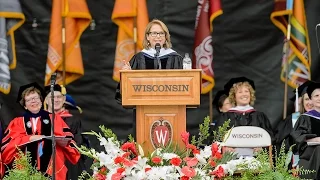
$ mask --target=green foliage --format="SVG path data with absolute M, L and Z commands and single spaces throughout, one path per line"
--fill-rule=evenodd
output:
M 223 154 L 223 155 L 221 159 L 216 160 L 216 163 L 219 164 L 225 164 L 229 161 L 235 159 L 236 159 L 237 156 L 238 155 L 232 152 L 226 152 L 224 153 Z
M 32 166 L 31 161 L 30 152 L 27 152 L 25 155 L 20 149 L 18 155 L 15 159 L 13 163 L 13 168 L 8 170 L 8 174 L 2 179 L 5 180 L 49 180 L 49 178 L 45 177 L 41 172 L 37 171 L 35 167 Z
M 290 147 L 289 152 L 285 154 L 285 147 L 283 143 L 278 154 L 276 151 L 275 161 L 272 166 L 270 163 L 269 151 L 267 149 L 263 149 L 256 154 L 256 158 L 261 164 L 261 166 L 257 169 L 259 170 L 245 170 L 245 171 L 241 173 L 241 176 L 233 178 L 233 179 L 244 180 L 292 180 L 297 180 L 300 178 L 298 177 L 293 176 L 293 173 L 311 173 L 314 171 L 299 169 L 301 170 L 288 170 L 288 158 L 291 159 L 292 149 L 292 147 Z
M 223 142 L 225 136 L 228 132 L 230 128 L 230 119 L 226 121 L 225 121 L 222 126 L 219 126 L 217 131 L 213 131 L 213 142 Z
M 87 172 L 85 171 L 84 170 L 78 178 L 78 180 L 95 180 L 94 177 Z
M 128 136 L 128 142 L 135 142 L 134 138 L 130 133 Z
M 117 135 L 113 133 L 113 131 L 111 129 L 107 128 L 103 125 L 100 125 L 99 127 L 104 135 L 104 137 L 109 138 L 113 138 L 114 143 L 115 142 L 119 140 L 117 140 Z
M 205 145 L 203 142 L 210 136 L 209 130 L 210 126 L 209 128 L 210 122 L 210 117 L 208 116 L 206 117 L 205 118 L 203 123 L 199 125 L 199 135 L 197 141 L 195 136 L 192 136 L 191 144 L 192 144 L 198 147 Z

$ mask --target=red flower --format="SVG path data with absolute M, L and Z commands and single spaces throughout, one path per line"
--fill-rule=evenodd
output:
M 217 143 L 213 143 L 211 147 L 212 152 L 212 156 L 215 156 L 216 152 L 218 152 L 218 147 Z
M 124 158 L 126 158 L 130 156 L 130 152 L 126 152 L 121 156 Z
M 187 148 L 192 150 L 193 154 L 200 154 L 200 152 L 195 145 L 189 144 L 185 146 L 187 147 Z
M 156 164 L 162 163 L 160 162 L 162 161 L 161 157 L 156 156 L 152 158 L 152 162 Z
M 150 170 L 152 169 L 150 168 L 145 168 L 145 172 L 149 171 Z
M 181 138 L 185 145 L 188 145 L 189 143 L 189 136 L 190 136 L 189 132 L 182 132 L 181 134 Z
M 97 180 L 105 180 L 106 179 L 106 175 L 104 175 L 99 173 L 95 175 L 94 179 Z
M 193 157 L 194 158 L 186 157 L 185 156 L 184 160 L 187 164 L 187 166 L 191 167 L 197 165 L 198 161 L 197 158 Z
M 224 170 L 222 166 L 219 166 L 218 169 L 217 169 L 210 173 L 211 174 L 219 178 L 220 178 L 224 177 L 225 173 L 224 175 Z
M 181 170 L 182 173 L 186 176 L 190 178 L 194 177 L 196 175 L 196 171 L 193 169 L 187 166 L 184 166 Z
M 121 168 L 123 167 L 117 169 L 117 173 L 121 173 L 120 174 L 125 171 L 125 168 Z
M 189 180 L 190 178 L 186 176 L 183 176 L 179 179 L 182 180 Z
M 222 158 L 222 154 L 218 152 L 217 152 L 214 157 L 217 159 L 221 159 Z
M 131 151 L 136 157 L 138 155 L 135 145 L 133 142 L 128 142 L 124 143 L 121 147 L 121 149 L 124 151 Z
M 122 173 L 115 173 L 111 176 L 111 180 L 122 180 L 120 179 L 124 176 L 120 174 Z
M 116 157 L 114 160 L 115 165 L 116 164 L 119 164 L 124 162 L 124 158 L 122 157 Z
M 129 167 L 133 166 L 135 163 L 136 162 L 126 159 L 124 159 L 123 165 Z
M 212 158 L 211 160 L 210 158 L 209 163 L 213 168 L 214 166 L 215 168 L 216 164 Z
M 181 164 L 182 160 L 178 157 L 175 157 L 171 159 L 170 162 L 171 164 L 175 166 L 179 166 Z
M 101 175 L 102 174 L 106 174 L 107 168 L 103 166 L 100 170 Z

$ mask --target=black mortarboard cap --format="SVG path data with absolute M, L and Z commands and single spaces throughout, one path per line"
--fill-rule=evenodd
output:
M 22 95 L 23 91 L 27 89 L 28 88 L 33 87 L 39 90 L 43 99 L 45 97 L 45 93 L 43 89 L 38 83 L 35 82 L 21 86 L 20 87 L 18 93 L 17 100 L 16 102 L 20 103 L 21 98 L 22 100 Z
M 316 89 L 320 89 L 320 83 L 316 82 L 313 82 L 310 84 L 309 85 L 307 88 L 307 92 L 310 99 L 311 99 L 311 95 L 314 90 Z
M 216 108 L 218 112 L 220 111 L 219 108 L 219 101 L 224 94 L 227 98 L 228 95 L 225 90 L 221 90 L 217 92 L 212 103 Z
M 251 85 L 254 90 L 255 88 L 254 81 L 252 81 L 252 80 L 245 77 L 237 77 L 235 78 L 231 78 L 224 86 L 224 90 L 229 94 L 230 89 L 232 88 L 234 84 L 241 82 L 247 82 Z
M 65 87 L 61 86 L 63 85 L 55 84 L 53 88 L 54 91 L 58 91 L 62 93 L 64 96 L 66 93 Z M 50 85 L 45 87 L 45 92 L 47 96 L 50 92 L 50 88 L 51 86 Z
M 308 86 L 314 81 L 310 81 L 308 80 L 302 84 L 298 87 L 298 97 L 302 97 L 306 92 L 307 94 L 307 90 Z M 295 101 L 296 97 L 295 95 L 289 99 L 292 101 Z M 294 89 L 293 91 L 295 94 L 296 89 Z

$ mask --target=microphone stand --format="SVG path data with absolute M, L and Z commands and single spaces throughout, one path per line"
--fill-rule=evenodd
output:
M 158 69 L 162 69 L 161 64 L 161 62 L 159 57 L 159 53 L 157 52 L 155 55 L 155 57 L 159 67 Z
M 52 107 L 51 112 L 52 110 L 52 121 L 51 132 L 52 148 L 52 180 L 53 180 L 57 179 L 55 177 L 56 169 L 55 165 L 56 153 L 56 145 L 54 131 L 55 128 L 54 127 L 55 118 L 54 103 L 54 87 L 55 83 L 54 80 L 51 80 L 50 88 L 51 98 L 50 96 L 51 100 L 51 103 Z

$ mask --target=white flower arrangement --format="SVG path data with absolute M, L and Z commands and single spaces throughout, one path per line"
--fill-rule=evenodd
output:
M 198 141 L 196 141 L 194 136 L 189 144 L 189 133 L 185 132 L 181 134 L 181 140 L 185 143 L 185 148 L 179 150 L 178 146 L 171 145 L 167 147 L 155 149 L 149 156 L 145 156 L 143 150 L 140 145 L 134 142 L 132 138 L 127 142 L 123 143 L 118 142 L 116 135 L 110 129 L 100 126 L 103 136 L 95 132 L 88 133 L 96 136 L 100 142 L 100 145 L 104 147 L 104 151 L 98 152 L 94 149 L 88 149 L 85 147 L 77 147 L 81 153 L 95 160 L 92 166 L 93 174 L 84 173 L 79 179 L 100 180 L 179 180 L 202 179 L 206 180 L 217 179 L 242 179 L 233 177 L 234 173 L 244 173 L 244 179 L 256 175 L 259 170 L 263 175 L 268 176 L 272 172 L 278 173 L 276 168 L 271 167 L 269 162 L 268 155 L 262 149 L 262 154 L 257 156 L 257 158 L 251 157 L 241 157 L 235 160 L 236 154 L 229 152 L 221 153 L 221 143 L 215 142 L 209 145 L 202 145 L 202 140 L 206 139 L 209 135 L 209 120 L 207 117 L 204 123 L 200 125 L 200 131 Z M 281 173 L 285 173 L 283 177 L 295 179 L 290 171 L 281 171 Z M 280 157 L 285 157 L 285 154 Z

